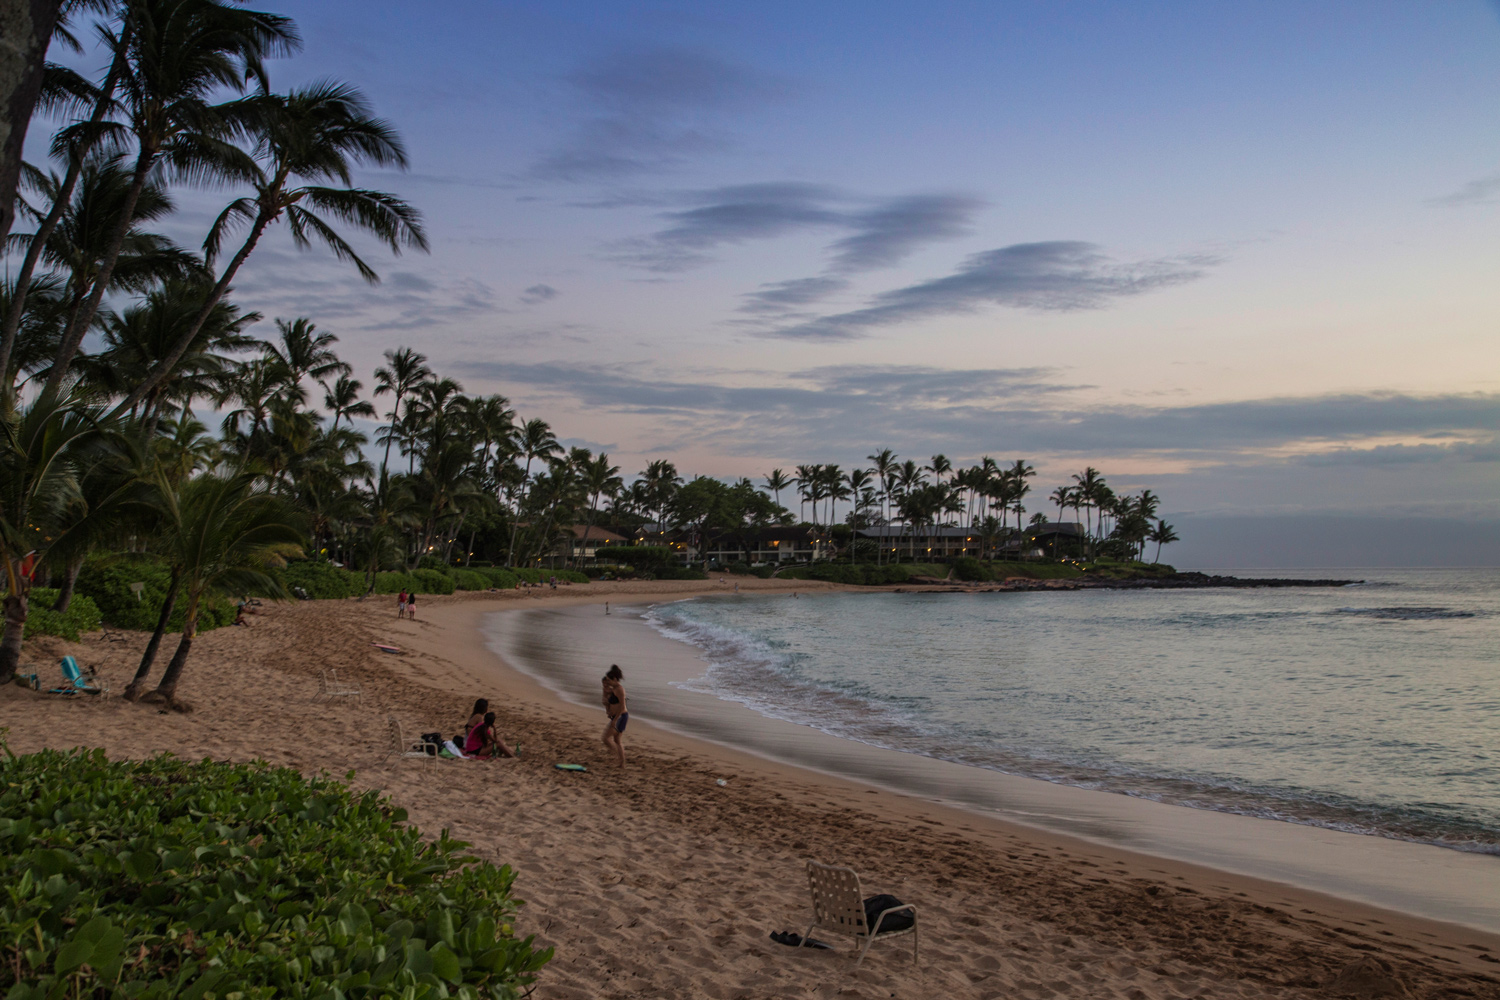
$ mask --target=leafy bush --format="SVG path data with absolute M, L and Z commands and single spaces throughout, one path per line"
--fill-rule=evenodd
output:
M 0 931 L 10 946 L 4 966 L 8 1000 L 58 1000 L 81 997 L 144 1000 L 397 997 L 421 1000 L 516 998 L 553 954 L 513 935 L 513 872 L 465 854 L 466 844 L 447 837 L 428 843 L 400 810 L 374 792 L 355 795 L 343 784 L 261 764 L 187 763 L 166 756 L 139 762 L 111 762 L 99 750 L 11 755 L 0 757 Z
M 454 579 L 447 573 L 441 570 L 419 568 L 413 571 L 410 575 L 420 581 L 417 592 L 433 594 L 452 594 L 456 588 Z
M 406 572 L 390 571 L 376 573 L 374 593 L 383 595 L 396 594 L 404 590 L 409 592 L 415 590 L 420 591 L 420 581 Z
M 476 571 L 461 569 L 454 569 L 452 575 L 457 589 L 467 591 L 487 590 L 493 585 L 486 576 Z
M 24 638 L 40 635 L 58 636 L 75 642 L 79 641 L 81 633 L 96 631 L 101 627 L 102 617 L 99 609 L 93 600 L 86 596 L 75 592 L 66 612 L 59 613 L 51 609 L 60 591 L 52 588 L 34 588 L 30 593 L 29 609 L 24 632 Z
M 973 557 L 961 557 L 953 563 L 953 573 L 958 580 L 971 582 L 976 581 L 987 581 L 993 579 L 993 575 L 988 567 L 978 559 Z
M 513 589 L 519 581 L 519 577 L 509 570 L 502 567 L 493 567 L 479 571 L 490 580 L 490 585 L 502 589 Z
M 125 560 L 91 561 L 84 564 L 76 583 L 76 593 L 90 598 L 97 607 L 104 621 L 117 628 L 141 631 L 154 631 L 170 584 L 170 571 L 161 560 L 147 557 Z M 231 624 L 236 616 L 235 604 L 226 599 L 205 597 L 200 607 L 198 629 L 200 633 Z M 186 615 L 186 600 L 178 600 L 168 621 L 168 633 L 180 632 Z M 138 599 L 130 587 L 133 582 L 145 583 Z
M 908 582 L 912 574 L 911 567 L 895 564 L 885 565 L 818 562 L 808 566 L 790 567 L 781 571 L 778 576 L 783 579 L 817 580 L 850 585 L 876 586 Z
M 610 548 L 609 557 L 614 561 L 621 564 L 654 571 L 660 566 L 673 564 L 676 560 L 676 554 L 667 546 L 619 546 Z
M 276 572 L 289 592 L 295 587 L 301 587 L 311 599 L 339 599 L 360 595 L 364 589 L 364 576 L 336 566 L 329 562 L 320 560 L 300 560 L 292 562 Z

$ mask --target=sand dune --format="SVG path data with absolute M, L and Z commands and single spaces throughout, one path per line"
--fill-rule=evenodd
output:
M 201 637 L 179 692 L 196 710 L 183 716 L 116 700 L 62 699 L 10 688 L 0 691 L 0 720 L 15 751 L 88 744 L 122 757 L 169 751 L 188 757 L 259 758 L 305 770 L 356 771 L 356 785 L 384 788 L 429 833 L 447 826 L 483 856 L 515 866 L 525 908 L 519 929 L 558 949 L 535 994 L 541 998 L 644 997 L 1067 997 L 1145 998 L 1357 995 L 1500 996 L 1500 939 L 1476 931 L 1405 917 L 1300 891 L 1093 846 L 766 762 L 634 724 L 628 736 L 633 765 L 623 774 L 608 766 L 597 736 L 602 719 L 558 700 L 519 674 L 503 673 L 475 630 L 479 614 L 520 601 L 687 594 L 702 583 L 572 587 L 536 595 L 470 595 L 425 599 L 417 622 L 397 622 L 387 600 L 268 606 L 249 629 L 222 629 Z M 808 910 L 802 860 L 809 857 L 856 866 L 869 892 L 891 892 L 921 909 L 922 959 L 912 965 L 908 938 L 879 944 L 857 971 L 848 942 L 824 934 L 834 951 L 797 951 L 769 941 L 769 931 L 805 928 Z M 390 715 L 412 732 L 458 728 L 474 693 L 490 695 L 507 739 L 522 743 L 522 759 L 492 763 L 383 761 Z M 67 651 L 98 665 L 117 691 L 129 680 L 144 641 L 28 642 L 25 661 L 52 675 L 57 656 Z M 364 689 L 361 701 L 315 699 L 318 668 L 332 667 Z M 550 765 L 563 759 L 589 765 L 587 774 L 563 774 Z M 398 657 L 377 652 L 370 641 L 391 640 L 407 651 Z

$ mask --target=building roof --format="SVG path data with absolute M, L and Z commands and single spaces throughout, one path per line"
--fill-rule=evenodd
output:
M 586 531 L 588 543 L 628 544 L 631 539 L 598 525 L 589 526 L 574 524 L 569 529 L 576 540 L 583 541 Z
M 906 538 L 910 537 L 925 538 L 960 538 L 978 541 L 980 536 L 976 530 L 955 526 L 915 526 L 910 531 L 904 526 L 881 525 L 857 530 L 857 534 L 864 538 Z
M 1046 535 L 1066 535 L 1076 537 L 1082 537 L 1086 534 L 1084 525 L 1077 522 L 1061 521 L 1057 522 L 1049 522 L 1028 527 L 1027 533 L 1035 537 Z

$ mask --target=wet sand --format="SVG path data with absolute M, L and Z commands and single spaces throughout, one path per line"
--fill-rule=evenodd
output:
M 259 758 L 305 770 L 356 771 L 356 785 L 385 789 L 429 833 L 449 827 L 481 856 L 515 866 L 525 908 L 519 928 L 559 951 L 539 982 L 536 997 L 1109 997 L 1130 998 L 1391 995 L 1500 997 L 1500 938 L 1487 932 L 1094 841 L 820 773 L 640 722 L 651 702 L 632 689 L 631 766 L 622 774 L 607 763 L 599 707 L 574 704 L 502 662 L 480 634 L 493 612 L 601 601 L 638 603 L 702 591 L 703 584 L 593 585 L 534 595 L 464 595 L 426 600 L 417 622 L 396 622 L 390 602 L 319 602 L 266 608 L 249 629 L 225 628 L 200 637 L 179 692 L 196 710 L 181 716 L 117 700 L 65 700 L 8 687 L 0 692 L 0 719 L 14 751 L 84 743 L 124 757 L 169 750 L 188 757 Z M 878 944 L 858 971 L 846 941 L 825 933 L 835 951 L 797 951 L 768 941 L 769 931 L 805 928 L 809 909 L 803 863 L 808 857 L 855 866 L 867 892 L 890 892 L 921 907 L 922 960 L 913 966 L 906 940 Z M 425 763 L 383 760 L 392 716 L 409 732 L 458 729 L 476 692 L 496 701 L 504 736 L 523 747 L 519 761 Z M 52 674 L 66 651 L 99 665 L 116 690 L 128 681 L 146 637 L 28 642 L 24 661 Z M 318 699 L 317 670 L 331 666 L 364 690 L 360 701 Z M 402 646 L 401 655 L 381 654 L 368 644 L 379 639 Z M 559 773 L 558 761 L 584 762 L 586 774 Z

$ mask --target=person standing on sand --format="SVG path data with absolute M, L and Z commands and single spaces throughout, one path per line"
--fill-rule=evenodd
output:
M 415 617 L 416 594 L 413 592 L 408 594 L 406 600 L 407 616 L 414 621 Z
M 398 595 L 398 619 L 405 618 L 408 598 L 407 593 L 403 588 Z
M 603 743 L 614 751 L 619 767 L 623 769 L 625 765 L 625 756 L 622 743 L 622 736 L 628 723 L 629 716 L 625 690 L 622 683 L 623 673 L 618 665 L 612 665 L 602 680 L 603 691 L 602 703 L 609 717 L 602 739 Z

